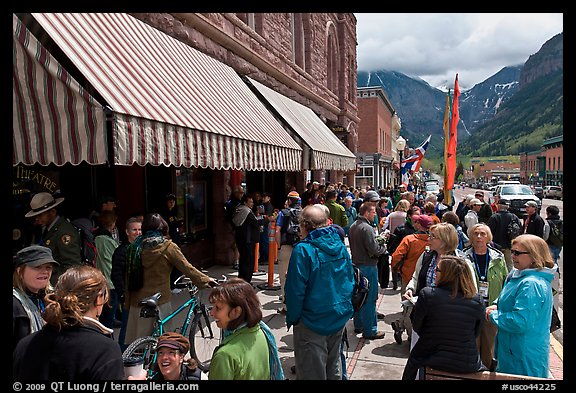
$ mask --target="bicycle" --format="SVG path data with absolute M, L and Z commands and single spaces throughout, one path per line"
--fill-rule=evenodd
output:
M 166 323 L 174 318 L 187 308 L 186 316 L 182 324 L 176 331 L 185 336 L 189 326 L 190 356 L 198 362 L 198 366 L 204 373 L 209 371 L 212 354 L 221 341 L 221 332 L 215 323 L 212 327 L 209 312 L 212 306 L 205 305 L 197 295 L 199 290 L 186 276 L 182 275 L 174 282 L 176 288 L 189 290 L 190 299 L 164 318 L 161 318 L 157 302 L 162 294 L 158 293 L 143 299 L 139 302 L 141 318 L 156 318 L 153 333 L 149 336 L 138 338 L 128 346 L 122 355 L 123 359 L 138 357 L 144 359 L 144 367 L 150 379 L 156 372 L 155 367 L 157 354 L 155 350 L 158 339 L 164 332 L 164 327 Z M 226 281 L 226 276 L 224 279 L 219 281 Z

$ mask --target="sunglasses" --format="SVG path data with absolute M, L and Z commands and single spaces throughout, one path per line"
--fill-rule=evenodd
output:
M 430 240 L 437 239 L 438 239 L 438 237 L 432 234 L 429 234 L 429 238 Z
M 438 266 L 437 264 L 434 269 L 435 272 L 441 272 L 441 271 Z
M 515 250 L 511 250 L 511 254 L 517 256 L 525 254 L 531 254 L 528 252 Z

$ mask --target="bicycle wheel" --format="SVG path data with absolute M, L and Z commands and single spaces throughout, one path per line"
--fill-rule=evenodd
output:
M 122 358 L 125 359 L 132 357 L 139 357 L 144 359 L 143 367 L 149 374 L 151 367 L 154 369 L 155 355 L 156 355 L 154 350 L 156 347 L 157 342 L 157 338 L 150 336 L 142 337 L 137 339 L 130 344 L 122 354 Z
M 210 367 L 210 362 L 214 351 L 221 341 L 221 333 L 220 329 L 212 319 L 209 314 L 207 307 L 202 304 L 201 312 L 197 312 L 193 319 L 189 336 L 191 346 L 190 351 L 190 356 L 196 360 L 200 369 L 205 372 L 208 372 Z

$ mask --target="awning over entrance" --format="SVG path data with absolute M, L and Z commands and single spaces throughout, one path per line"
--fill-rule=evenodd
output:
M 302 138 L 306 144 L 310 147 L 312 155 L 309 165 L 306 162 L 303 169 L 320 170 L 324 169 L 329 170 L 340 170 L 345 171 L 352 170 L 356 170 L 356 157 L 338 138 L 320 119 L 312 110 L 297 102 L 273 90 L 250 78 L 247 78 L 269 103 L 288 124 L 298 136 Z
M 216 60 L 127 14 L 77 13 L 53 14 L 35 14 L 34 17 L 112 108 L 114 115 L 114 160 L 117 165 L 144 164 L 206 167 L 216 169 L 277 170 L 300 171 L 302 149 L 252 92 L 232 68 Z
M 46 50 L 27 29 L 16 15 L 13 16 L 13 166 L 22 163 L 28 165 L 38 163 L 42 165 L 54 164 L 60 166 L 69 163 L 76 165 L 84 161 L 90 164 L 102 164 L 107 162 L 107 150 L 105 114 L 102 106 L 79 85 Z

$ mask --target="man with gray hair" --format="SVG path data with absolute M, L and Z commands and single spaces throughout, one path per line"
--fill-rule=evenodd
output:
M 301 241 L 295 244 L 292 250 L 285 285 L 285 297 L 287 309 L 286 322 L 288 329 L 293 326 L 293 338 L 297 380 L 342 380 L 341 344 L 343 332 L 347 321 L 353 316 L 352 296 L 354 281 L 354 273 L 350 256 L 344 243 L 333 226 L 329 226 L 325 211 L 320 206 L 310 205 L 303 209 L 299 218 Z

